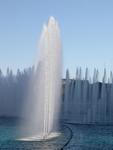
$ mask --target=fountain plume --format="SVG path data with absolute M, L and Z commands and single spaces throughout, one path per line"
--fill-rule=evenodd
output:
M 54 17 L 50 17 L 48 21 L 48 24 L 43 26 L 43 28 L 39 43 L 39 56 L 38 61 L 35 65 L 35 70 L 34 74 L 32 78 L 32 81 L 30 85 L 30 92 L 25 114 L 27 119 L 28 119 L 28 124 L 29 136 L 33 137 L 29 139 L 34 139 L 34 137 L 39 138 L 43 139 L 48 138 L 51 133 L 55 132 L 58 130 L 59 122 L 60 106 L 61 102 L 61 85 L 62 69 L 61 56 L 62 58 L 61 47 L 61 43 L 59 27 L 57 22 Z M 28 139 L 30 138 L 25 138 Z

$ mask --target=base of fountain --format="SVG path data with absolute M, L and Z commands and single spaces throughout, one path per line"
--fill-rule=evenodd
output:
M 56 138 L 62 134 L 57 132 L 52 132 L 52 133 L 45 135 L 38 135 L 26 137 L 18 139 L 16 140 L 23 141 L 39 141 L 48 140 L 54 138 Z

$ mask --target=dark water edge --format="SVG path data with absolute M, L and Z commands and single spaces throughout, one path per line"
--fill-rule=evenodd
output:
M 0 150 L 61 150 L 61 149 L 63 146 L 68 140 L 70 136 L 70 132 L 68 128 L 66 127 L 69 127 L 72 131 L 72 133 L 73 135 L 71 140 L 65 148 L 64 146 L 64 150 L 113 150 L 113 126 L 111 125 L 95 125 L 97 124 L 92 125 L 68 124 L 65 125 L 67 126 L 63 126 L 61 132 L 62 133 L 59 137 L 44 141 L 37 142 L 35 141 L 31 142 L 19 141 L 16 140 L 19 134 L 19 118 L 5 117 L 1 117 L 0 120 Z

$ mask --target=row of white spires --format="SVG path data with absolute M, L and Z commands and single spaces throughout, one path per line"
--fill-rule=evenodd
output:
M 93 77 L 91 79 L 91 76 L 90 76 L 88 68 L 85 69 L 85 74 L 83 77 L 81 66 L 80 68 L 76 68 L 76 74 L 75 79 L 78 80 L 86 80 L 90 82 L 88 83 L 95 83 L 100 81 L 99 76 L 99 70 L 95 68 L 94 69 Z M 107 78 L 107 73 L 106 68 L 104 68 L 103 77 L 102 75 L 102 80 L 100 80 L 104 83 L 113 83 L 113 74 L 111 70 L 108 77 Z M 70 74 L 68 68 L 66 71 L 66 78 L 70 78 Z
M 113 124 L 113 80 L 113 76 L 111 71 L 110 76 L 110 77 L 108 81 L 110 83 L 106 83 L 107 79 L 106 74 L 106 70 L 105 68 L 104 73 L 102 83 L 98 82 L 98 78 L 99 72 L 95 68 L 93 78 L 93 83 L 91 83 L 87 80 L 89 80 L 88 73 L 88 69 L 86 69 L 85 77 L 84 80 L 82 79 L 81 72 L 81 68 L 76 70 L 76 79 L 70 79 L 69 75 L 69 71 L 67 69 L 66 76 L 64 92 L 64 112 L 65 120 L 69 122 L 76 123 L 108 123 Z

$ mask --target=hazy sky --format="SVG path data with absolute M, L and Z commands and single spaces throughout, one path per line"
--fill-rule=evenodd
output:
M 37 53 L 37 49 L 38 41 L 42 27 L 43 23 L 47 22 L 49 16 L 54 16 L 58 21 L 60 25 L 63 45 L 63 55 L 64 69 L 69 68 L 72 75 L 74 76 L 76 66 L 81 66 L 82 68 L 89 67 L 90 70 L 96 66 L 102 73 L 104 66 L 108 69 L 113 69 L 113 0 L 0 0 L 0 67 L 4 72 L 7 66 L 13 69 L 15 73 L 17 68 L 23 69 L 24 67 L 28 67 L 32 65 Z

